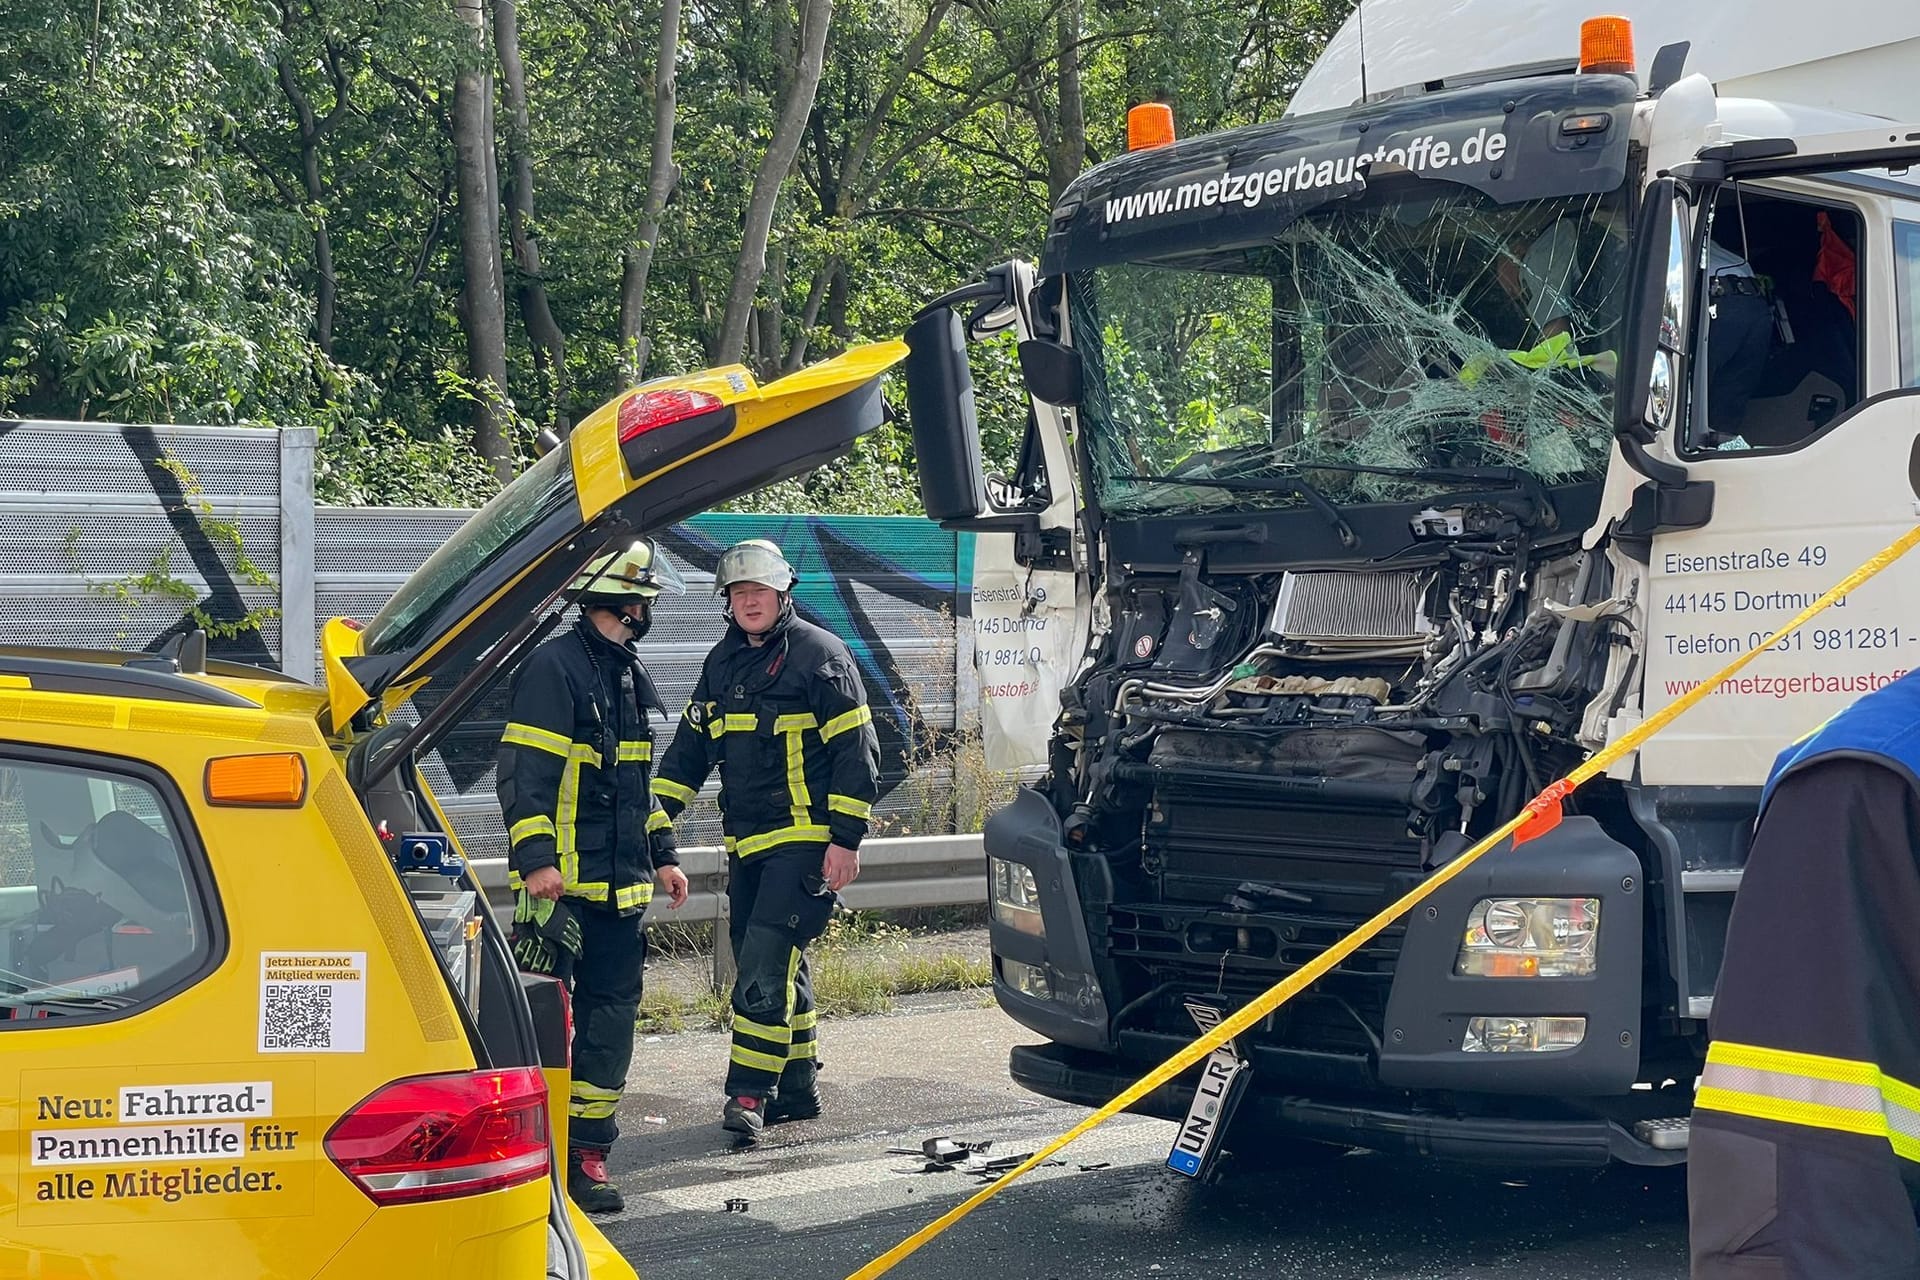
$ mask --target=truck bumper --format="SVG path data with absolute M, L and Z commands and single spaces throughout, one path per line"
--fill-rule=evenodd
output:
M 1615 1122 L 1594 1118 L 1555 1119 L 1444 1115 L 1379 1103 L 1338 1102 L 1260 1091 L 1256 1072 L 1255 1085 L 1239 1105 L 1226 1145 L 1249 1132 L 1480 1164 L 1543 1167 L 1600 1167 L 1616 1160 L 1637 1165 L 1670 1165 L 1685 1161 L 1685 1150 L 1655 1149 Z M 1103 1105 L 1145 1072 L 1131 1070 L 1127 1061 L 1053 1044 L 1014 1047 L 1009 1065 L 1013 1079 L 1029 1091 L 1089 1108 Z M 1185 1116 L 1197 1077 L 1191 1072 L 1148 1095 L 1129 1110 L 1174 1121 Z

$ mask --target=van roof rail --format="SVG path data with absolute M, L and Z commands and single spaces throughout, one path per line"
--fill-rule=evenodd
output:
M 159 668 L 155 655 L 86 650 L 38 649 L 27 646 L 0 647 L 0 673 L 25 677 L 34 691 L 127 697 L 258 710 L 258 703 L 222 687 Z

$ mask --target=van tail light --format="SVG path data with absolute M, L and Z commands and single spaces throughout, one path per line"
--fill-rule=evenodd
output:
M 627 397 L 617 410 L 617 438 L 622 445 L 650 431 L 723 408 L 725 403 L 712 393 L 691 389 L 660 389 L 638 392 Z
M 322 1143 L 327 1156 L 376 1204 L 387 1205 L 467 1196 L 527 1183 L 544 1175 L 550 1166 L 546 1083 L 538 1068 L 524 1067 L 409 1078 L 385 1086 L 358 1104 L 331 1127 Z

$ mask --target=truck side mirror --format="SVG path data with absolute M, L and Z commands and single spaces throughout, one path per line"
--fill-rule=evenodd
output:
M 1644 443 L 1670 423 L 1675 405 L 1684 328 L 1686 240 L 1675 233 L 1680 217 L 1673 179 L 1660 179 L 1651 186 L 1642 205 L 1644 213 L 1632 244 L 1628 277 L 1628 295 L 1615 404 L 1615 434 Z
M 1920 436 L 1917 436 L 1911 449 L 1909 463 L 1909 483 L 1916 497 L 1920 499 Z
M 927 515 L 935 521 L 975 519 L 991 509 L 982 469 L 980 437 L 963 323 L 952 306 L 938 306 L 914 321 L 904 336 L 909 349 L 904 365 L 912 433 L 917 457 L 922 498 Z
M 1082 394 L 1082 368 L 1079 354 L 1073 349 L 1055 341 L 1036 338 L 1018 343 L 1018 355 L 1024 381 L 1037 398 L 1056 407 L 1071 407 L 1079 404 Z

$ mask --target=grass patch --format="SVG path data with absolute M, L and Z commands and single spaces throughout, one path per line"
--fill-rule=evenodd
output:
M 648 1034 L 665 1034 L 692 1031 L 724 1029 L 730 1025 L 730 1008 L 728 995 L 703 991 L 689 996 L 670 991 L 660 992 L 648 991 L 643 996 L 636 1023 L 637 1031 Z
M 890 1012 L 896 996 L 947 991 L 982 991 L 990 986 L 990 961 L 982 957 L 931 949 L 927 938 L 876 912 L 852 912 L 835 917 L 808 953 L 816 1009 L 828 1017 Z M 639 1011 L 638 1028 L 643 1032 L 655 1034 L 726 1028 L 730 1023 L 728 995 L 705 992 L 688 994 L 667 990 L 648 990 Z

